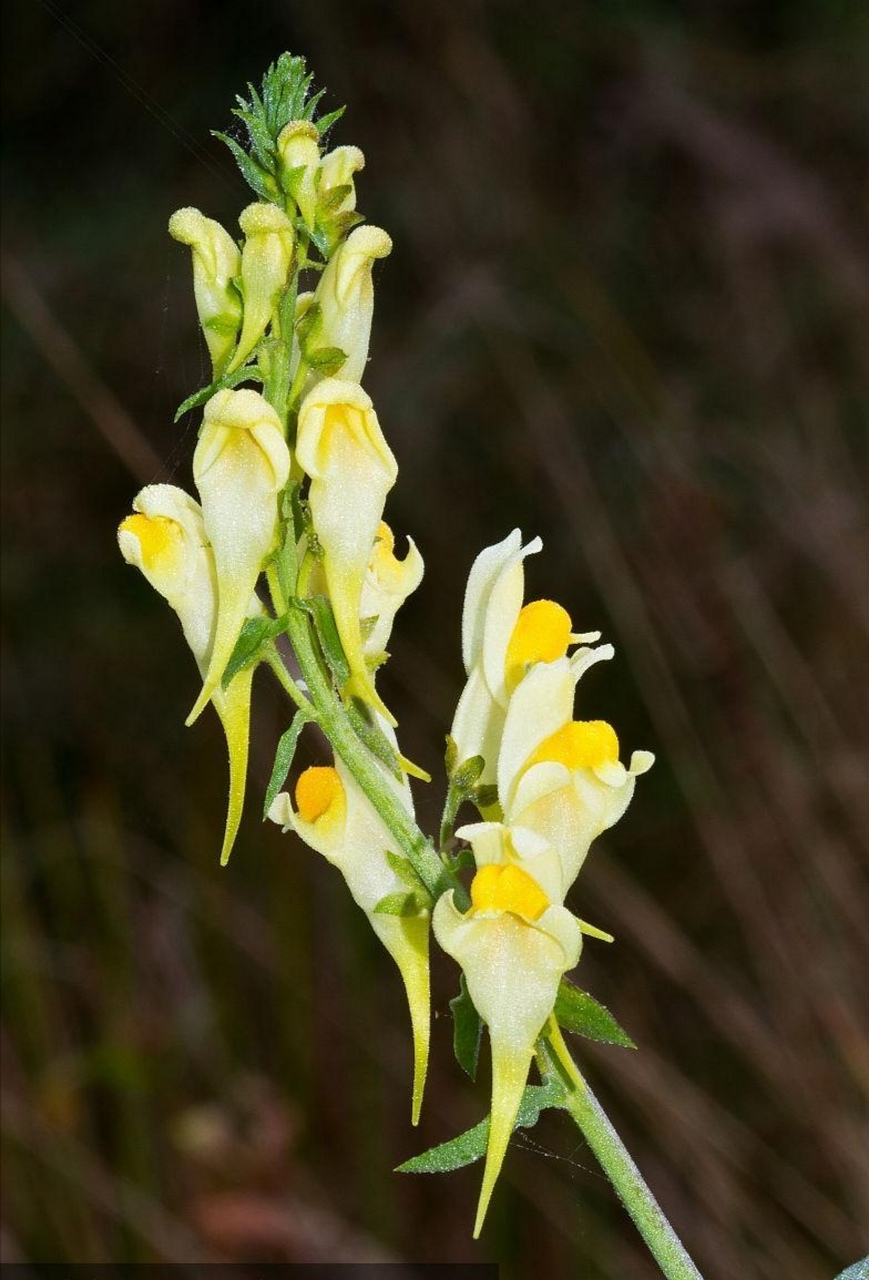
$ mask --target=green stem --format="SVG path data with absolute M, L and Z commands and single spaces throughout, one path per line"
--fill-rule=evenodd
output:
M 385 783 L 378 765 L 356 733 L 318 659 L 307 614 L 290 610 L 288 633 L 310 696 L 315 706 L 318 724 L 396 841 L 400 851 L 410 862 L 432 896 L 436 897 L 444 890 L 447 870 L 399 799 Z M 275 567 L 268 570 L 268 581 L 276 607 L 283 613 L 287 611 L 287 602 Z
M 585 1081 L 582 1086 L 568 1093 L 565 1105 L 612 1184 L 667 1280 L 702 1280 L 702 1276 L 688 1254 L 601 1106 Z

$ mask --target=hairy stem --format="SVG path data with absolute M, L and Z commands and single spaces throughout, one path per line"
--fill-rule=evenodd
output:
M 702 1280 L 702 1276 L 688 1254 L 600 1104 L 586 1083 L 582 1080 L 582 1087 L 569 1092 L 564 1104 L 588 1143 L 667 1280 Z

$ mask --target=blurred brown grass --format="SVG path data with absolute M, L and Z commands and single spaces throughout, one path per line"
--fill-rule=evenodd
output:
M 468 1240 L 478 1170 L 417 1182 L 390 1174 L 398 1160 L 481 1116 L 486 1082 L 473 1092 L 450 1059 L 447 1008 L 455 973 L 438 965 L 434 1072 L 421 1134 L 408 1128 L 409 1049 L 398 982 L 328 868 L 256 819 L 284 711 L 261 680 L 248 816 L 229 871 L 216 868 L 225 777 L 218 729 L 180 727 L 196 678 L 172 619 L 115 556 L 113 532 L 140 480 L 188 477 L 196 424 L 170 427 L 173 408 L 201 375 L 185 263 L 163 233 L 171 209 L 196 202 L 229 225 L 246 197 L 215 145 L 207 166 L 184 143 L 226 123 L 231 94 L 285 46 L 303 52 L 348 113 L 337 136 L 366 150 L 362 208 L 394 235 L 395 252 L 380 274 L 369 386 L 402 468 L 389 519 L 422 545 L 428 577 L 396 631 L 387 674 L 409 754 L 435 771 L 459 686 L 458 620 L 465 574 L 477 550 L 518 524 L 547 544 L 528 571 L 533 595 L 553 594 L 618 645 L 617 662 L 587 677 L 582 714 L 611 717 L 624 744 L 659 754 L 625 819 L 589 861 L 574 895 L 578 910 L 618 934 L 614 948 L 587 947 L 581 981 L 629 1027 L 640 1053 L 581 1046 L 589 1073 L 671 1217 L 709 1278 L 824 1280 L 867 1249 L 866 831 L 867 827 L 867 324 L 865 10 L 819 3 L 701 6 L 469 3 L 438 15 L 411 4 L 265 6 L 241 43 L 233 10 L 165 2 L 131 14 L 92 0 L 75 15 L 127 80 L 44 10 L 13 9 L 6 95 L 4 323 L 3 1255 L 45 1260 L 499 1258 L 505 1276 L 652 1277 L 653 1269 L 589 1154 L 555 1118 L 516 1143 L 483 1245 Z M 174 132 L 129 90 L 130 80 L 180 125 Z M 417 792 L 422 819 L 435 824 L 437 788 Z

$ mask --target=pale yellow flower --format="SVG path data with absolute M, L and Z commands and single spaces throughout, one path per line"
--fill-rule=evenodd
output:
M 471 908 L 463 915 L 455 906 L 453 890 L 438 898 L 431 921 L 437 942 L 461 965 L 472 1002 L 488 1028 L 492 1054 L 492 1108 L 485 1169 L 473 1234 L 478 1237 L 509 1142 L 538 1038 L 551 1013 L 562 976 L 577 964 L 583 939 L 578 922 L 562 905 L 552 903 L 534 873 L 544 871 L 545 851 L 541 843 L 522 831 L 490 823 L 465 830 L 471 840 L 478 869 L 471 884 Z
M 515 530 L 502 542 L 483 550 L 477 558 L 469 574 L 462 619 L 462 652 L 468 679 L 456 709 L 451 734 L 457 748 L 457 764 L 478 754 L 484 758 L 483 784 L 494 783 L 500 739 L 510 696 L 528 669 L 536 663 L 551 661 L 565 655 L 571 644 L 599 640 L 599 632 L 575 634 L 567 611 L 551 600 L 535 600 L 524 606 L 524 559 L 543 547 L 538 537 L 523 547 L 519 530 Z M 611 656 L 611 649 L 597 650 L 599 658 Z
M 166 599 L 178 616 L 186 639 L 203 676 L 209 664 L 217 614 L 217 577 L 212 549 L 208 540 L 200 506 L 182 490 L 170 485 L 151 485 L 142 490 L 133 502 L 134 513 L 123 521 L 118 530 L 119 547 L 126 561 L 138 567 L 154 588 Z M 240 821 L 243 806 L 247 768 L 252 668 L 239 672 L 226 689 L 214 688 L 211 698 L 223 726 L 227 744 L 230 774 L 228 811 L 220 863 L 227 863 Z M 248 595 L 248 616 L 262 612 L 262 606 L 255 596 Z
M 594 839 L 622 817 L 633 794 L 636 777 L 650 769 L 655 757 L 647 751 L 634 751 L 627 767 L 619 762 L 619 744 L 614 729 L 604 721 L 573 721 L 573 708 L 576 684 L 583 671 L 602 656 L 600 649 L 541 665 L 528 672 L 511 697 L 502 733 L 497 770 L 498 791 L 506 823 L 532 829 L 560 854 L 563 874 L 561 900 L 575 879 Z
M 355 694 L 392 719 L 376 692 L 367 662 L 361 624 L 361 603 L 368 567 L 387 495 L 397 477 L 397 463 L 384 438 L 372 402 L 358 384 L 328 378 L 315 386 L 305 399 L 299 412 L 296 458 L 310 478 L 309 502 L 314 530 L 323 552 L 323 567 L 332 608 L 351 673 L 350 693 Z
M 428 943 L 430 920 L 427 908 L 410 915 L 394 915 L 375 911 L 378 904 L 391 895 L 408 893 L 408 885 L 390 864 L 387 853 L 396 843 L 340 758 L 336 757 L 334 766 L 308 768 L 300 776 L 295 789 L 295 807 L 288 793 L 279 794 L 267 815 L 286 830 L 292 828 L 311 847 L 324 856 L 341 872 L 353 897 L 399 968 L 407 995 L 414 1047 L 413 1124 L 418 1122 L 427 1068 L 430 1014 Z M 381 770 L 382 784 L 398 797 L 409 814 L 413 814 L 412 796 L 406 780 L 400 783 L 385 770 Z M 389 725 L 381 720 L 381 727 L 395 746 Z
M 235 346 L 242 318 L 241 296 L 234 283 L 241 272 L 241 255 L 237 245 L 227 231 L 217 222 L 206 217 L 196 208 L 183 208 L 173 214 L 169 223 L 169 233 L 176 240 L 192 248 L 194 293 L 199 319 L 210 353 L 215 379 L 223 372 Z
M 238 346 L 226 372 L 231 372 L 243 365 L 259 342 L 273 318 L 288 283 L 294 250 L 294 234 L 292 222 L 276 204 L 262 202 L 249 205 L 239 216 L 239 225 L 245 236 L 241 259 L 241 280 L 243 299 L 243 324 Z
M 203 424 L 193 461 L 194 478 L 201 498 L 205 528 L 213 549 L 218 589 L 218 605 L 213 646 L 201 694 L 187 720 L 188 725 L 197 717 L 219 685 L 236 642 L 263 564 L 278 542 L 278 498 L 289 477 L 290 455 L 278 415 L 258 392 L 246 389 L 218 391 L 206 404 Z

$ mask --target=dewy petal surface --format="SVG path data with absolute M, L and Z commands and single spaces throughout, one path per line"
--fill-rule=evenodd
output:
M 305 806 L 313 820 L 302 817 L 298 790 L 295 810 L 286 792 L 276 798 L 268 816 L 286 829 L 291 825 L 304 841 L 328 859 L 342 873 L 354 900 L 367 915 L 372 927 L 400 969 L 408 1002 L 414 1046 L 413 1124 L 418 1120 L 427 1069 L 429 1043 L 430 1005 L 428 952 L 430 925 L 428 912 L 404 918 L 378 913 L 374 910 L 383 897 L 407 891 L 407 886 L 390 864 L 386 854 L 394 845 L 393 839 L 341 759 L 336 757 L 335 767 L 318 771 L 333 774 L 338 785 L 329 787 L 318 781 L 315 798 Z M 381 768 L 382 783 L 397 796 L 409 814 L 413 813 L 412 795 L 406 777 L 401 783 Z M 397 746 L 391 726 L 381 718 L 380 726 L 393 745 Z
M 311 479 L 309 499 L 314 529 L 323 551 L 323 566 L 338 630 L 351 672 L 352 690 L 391 720 L 390 714 L 378 696 L 366 660 L 360 615 L 363 589 L 386 498 L 397 477 L 397 463 L 384 438 L 370 399 L 358 384 L 326 378 L 307 395 L 300 409 L 296 452 L 299 463 Z
M 203 676 L 211 655 L 217 607 L 217 579 L 212 548 L 208 542 L 200 505 L 182 490 L 168 485 L 154 485 L 143 489 L 134 502 L 134 514 L 122 523 L 118 536 L 124 558 L 137 566 L 177 612 L 186 638 Z M 253 668 L 239 673 L 226 690 L 216 687 L 211 698 L 223 727 L 227 745 L 229 768 L 229 799 L 220 864 L 227 863 L 240 823 L 244 800 L 248 755 L 251 684 Z M 252 595 L 248 605 L 248 615 L 261 611 L 260 602 Z
M 278 415 L 257 391 L 220 391 L 207 402 L 202 430 L 193 459 L 194 476 L 201 498 L 205 527 L 214 552 L 218 591 L 218 606 L 213 647 L 202 692 L 187 722 L 192 724 L 219 684 L 243 624 L 264 561 L 276 544 L 278 529 L 278 496 L 289 478 L 290 456 Z

